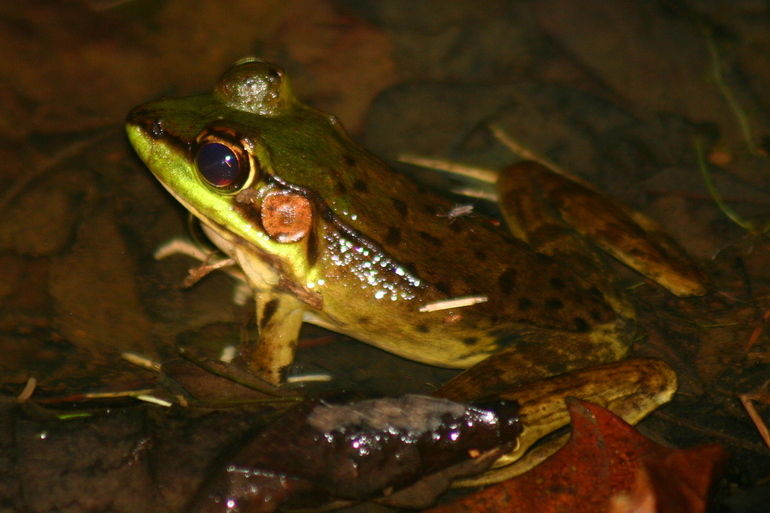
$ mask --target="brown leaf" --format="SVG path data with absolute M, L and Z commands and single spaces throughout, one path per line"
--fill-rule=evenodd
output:
M 530 472 L 467 497 L 456 503 L 432 510 L 431 513 L 500 512 L 552 512 L 593 513 L 603 511 L 614 513 L 628 512 L 695 513 L 704 511 L 709 488 L 721 471 L 726 461 L 726 454 L 721 447 L 713 445 L 684 450 L 670 449 L 654 443 L 637 432 L 620 418 L 594 404 L 571 399 L 569 406 L 573 429 L 569 443 L 551 458 Z
M 226 503 L 242 511 L 272 512 L 280 507 L 305 509 L 336 501 L 354 501 L 383 498 L 391 506 L 425 507 L 448 488 L 453 478 L 483 472 L 505 451 L 510 450 L 521 431 L 517 404 L 502 402 L 489 405 L 494 411 L 424 396 L 405 396 L 400 398 L 375 399 L 340 405 L 318 400 L 308 401 L 292 409 L 241 447 L 212 479 L 193 511 L 211 513 L 225 511 Z

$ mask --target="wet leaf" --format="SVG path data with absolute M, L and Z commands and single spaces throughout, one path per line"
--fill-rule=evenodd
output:
M 522 430 L 517 417 L 518 407 L 513 403 L 502 403 L 497 406 L 499 413 L 426 396 L 405 396 L 400 398 L 368 400 L 352 404 L 333 405 L 317 400 L 309 401 L 293 409 L 244 445 L 236 455 L 229 459 L 204 493 L 194 511 L 205 512 L 231 511 L 270 512 L 280 507 L 297 508 L 317 507 L 335 501 L 355 501 L 385 497 L 390 505 L 424 507 L 447 489 L 452 478 L 481 472 L 489 467 L 505 448 L 509 449 Z

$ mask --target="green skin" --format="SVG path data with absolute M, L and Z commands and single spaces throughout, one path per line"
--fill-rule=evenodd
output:
M 625 357 L 629 344 L 630 322 L 611 308 L 596 287 L 485 220 L 469 217 L 450 219 L 442 215 L 452 208 L 445 200 L 425 192 L 353 142 L 335 118 L 298 102 L 282 69 L 270 64 L 252 61 L 233 66 L 219 80 L 213 93 L 177 99 L 161 99 L 133 109 L 127 120 L 128 137 L 141 158 L 170 193 L 201 220 L 211 239 L 242 267 L 257 301 L 257 322 L 261 332 L 256 345 L 241 349 L 251 371 L 275 384 L 280 384 L 293 361 L 300 324 L 306 320 L 411 359 L 443 367 L 467 368 L 501 351 L 511 353 L 507 363 L 520 379 L 534 379 Z M 203 178 L 196 163 L 197 150 L 208 141 L 225 142 L 240 156 L 243 174 L 235 188 L 213 187 Z M 293 240 L 281 240 L 267 225 L 263 203 L 269 198 L 297 198 L 310 209 L 309 226 Z M 422 313 L 420 306 L 464 296 L 485 296 L 486 303 Z

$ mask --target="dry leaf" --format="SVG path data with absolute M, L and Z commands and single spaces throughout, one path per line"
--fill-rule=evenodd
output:
M 684 450 L 670 449 L 654 443 L 641 435 L 621 419 L 597 405 L 572 399 L 569 406 L 573 432 L 569 443 L 552 457 L 532 471 L 469 496 L 456 503 L 432 510 L 432 513 L 502 512 L 539 513 L 559 512 L 592 513 L 607 511 L 614 513 L 698 513 L 704 511 L 709 488 L 721 471 L 726 461 L 726 454 L 721 447 L 713 445 Z

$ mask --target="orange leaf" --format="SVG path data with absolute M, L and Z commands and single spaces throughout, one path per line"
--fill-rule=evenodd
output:
M 726 463 L 726 454 L 722 448 L 714 445 L 684 450 L 670 449 L 654 443 L 637 432 L 628 424 L 607 410 L 591 403 L 571 399 L 568 404 L 572 421 L 572 435 L 570 441 L 552 457 L 528 473 L 478 492 L 450 505 L 434 509 L 430 513 L 498 513 L 502 512 L 535 513 L 565 512 L 576 513 L 696 513 L 704 511 L 709 488 Z

